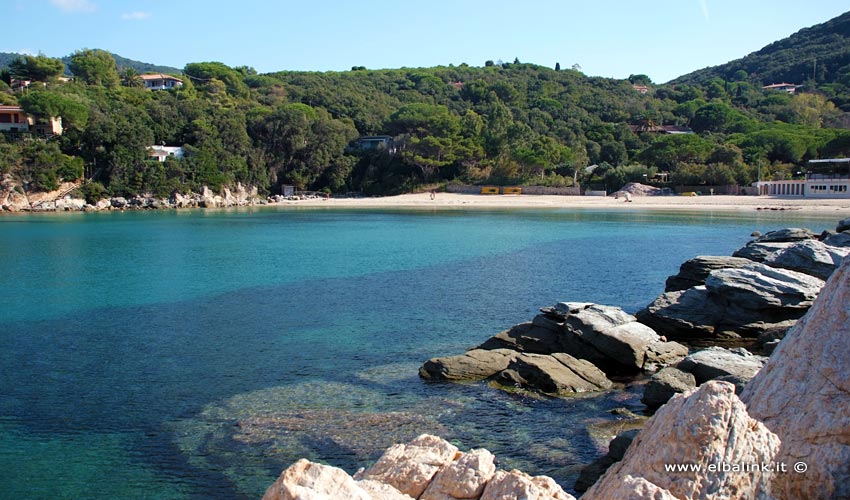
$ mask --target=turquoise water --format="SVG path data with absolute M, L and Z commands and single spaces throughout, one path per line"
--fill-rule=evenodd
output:
M 354 211 L 261 209 L 255 210 L 103 213 L 0 217 L 0 284 L 4 291 L 0 319 L 0 498 L 258 498 L 284 467 L 301 456 L 353 470 L 368 464 L 389 444 L 427 432 L 438 433 L 464 447 L 488 447 L 500 457 L 502 467 L 520 467 L 532 473 L 546 473 L 570 487 L 581 465 L 593 459 L 618 418 L 607 411 L 622 406 L 640 410 L 638 388 L 592 397 L 555 400 L 497 391 L 484 384 L 427 384 L 416 377 L 418 366 L 431 356 L 459 353 L 509 325 L 530 319 L 539 307 L 567 299 L 618 305 L 633 313 L 662 291 L 664 280 L 685 260 L 699 254 L 727 255 L 747 241 L 750 233 L 791 226 L 830 229 L 840 217 L 810 218 L 791 213 L 713 214 L 571 211 Z

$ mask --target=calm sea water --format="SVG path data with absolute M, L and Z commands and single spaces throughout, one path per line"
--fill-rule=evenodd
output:
M 113 213 L 0 217 L 0 436 L 0 499 L 69 498 L 258 498 L 284 467 L 303 456 L 354 471 L 374 460 L 387 445 L 432 431 L 466 447 L 489 447 L 501 460 L 500 466 L 548 474 L 570 488 L 581 465 L 594 459 L 620 423 L 611 408 L 640 409 L 638 388 L 589 397 L 550 399 L 497 391 L 486 384 L 428 384 L 416 377 L 419 364 L 433 356 L 459 353 L 512 324 L 531 319 L 539 307 L 566 300 L 613 304 L 634 312 L 654 298 L 682 261 L 700 254 L 727 255 L 747 241 L 750 233 L 792 226 L 831 229 L 840 217 L 809 218 L 790 213 L 714 214 L 572 211 L 352 211 L 263 209 L 259 210 Z

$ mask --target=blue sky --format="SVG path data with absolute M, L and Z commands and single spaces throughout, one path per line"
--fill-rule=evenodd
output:
M 128 58 L 181 68 L 188 62 L 219 61 L 232 66 L 250 65 L 262 73 L 283 70 L 329 71 L 364 66 L 371 69 L 468 64 L 479 67 L 487 60 L 520 61 L 552 66 L 558 61 L 564 69 L 578 63 L 587 75 L 623 78 L 642 72 L 659 84 L 694 70 L 739 58 L 801 29 L 828 20 L 850 9 L 846 0 L 692 0 L 630 1 L 598 0 L 583 1 L 559 0 L 437 0 L 414 2 L 308 0 L 304 1 L 241 0 L 228 2 L 206 0 L 3 0 L 3 13 L 17 29 L 0 36 L 0 51 L 38 53 L 60 57 L 82 48 L 102 48 Z

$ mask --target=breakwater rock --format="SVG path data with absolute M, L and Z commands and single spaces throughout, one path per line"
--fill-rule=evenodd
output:
M 493 379 L 504 385 L 524 387 L 555 395 L 606 390 L 613 386 L 607 376 L 632 375 L 642 372 L 652 372 L 663 366 L 678 362 L 688 354 L 687 348 L 681 344 L 666 341 L 653 330 L 619 308 L 595 304 L 562 302 L 544 309 L 530 322 L 517 325 L 492 337 L 479 346 L 462 355 L 434 358 L 424 363 L 419 372 L 423 379 L 452 381 Z

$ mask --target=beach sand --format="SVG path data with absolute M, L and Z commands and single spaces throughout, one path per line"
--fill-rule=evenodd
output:
M 312 199 L 280 202 L 278 206 L 326 207 L 341 208 L 547 208 L 595 209 L 618 210 L 750 211 L 765 210 L 787 210 L 822 213 L 834 213 L 841 219 L 850 216 L 850 199 L 822 199 L 757 196 L 727 196 L 723 195 L 687 197 L 683 196 L 632 196 L 632 202 L 625 202 L 623 198 L 586 196 L 530 195 L 493 195 L 438 193 L 432 201 L 428 192 L 385 197 Z

